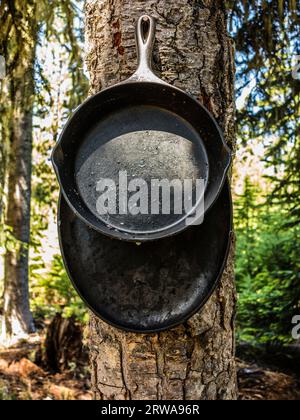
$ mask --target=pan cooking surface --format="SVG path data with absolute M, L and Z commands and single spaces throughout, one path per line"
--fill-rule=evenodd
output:
M 232 213 L 229 188 L 226 184 L 216 203 L 207 215 L 203 224 L 188 230 L 177 236 L 154 242 L 146 243 L 139 247 L 134 244 L 110 239 L 89 228 L 70 210 L 64 198 L 61 198 L 59 217 L 59 228 L 61 247 L 68 272 L 78 292 L 92 310 L 104 320 L 122 329 L 138 332 L 152 332 L 169 328 L 185 321 L 203 306 L 213 291 L 223 270 L 229 249 Z
M 100 194 L 97 190 L 97 183 L 102 179 L 113 180 L 118 191 L 120 172 L 127 174 L 128 183 L 134 179 L 142 179 L 148 184 L 150 202 L 151 180 L 169 180 L 167 181 L 190 179 L 194 181 L 198 179 L 208 180 L 208 164 L 205 149 L 198 146 L 202 144 L 196 132 L 183 120 L 171 113 L 158 108 L 142 106 L 134 107 L 116 113 L 99 123 L 87 136 L 77 154 L 75 168 L 78 190 L 86 205 L 95 216 L 118 229 L 123 230 L 125 225 L 128 231 L 141 231 L 146 232 L 165 227 L 182 219 L 185 214 L 183 207 L 181 214 L 155 215 L 148 214 L 144 215 L 109 215 L 99 216 L 96 204 Z M 171 209 L 175 208 L 173 204 L 174 198 L 171 190 Z
M 144 106 L 133 106 L 115 112 L 102 120 L 90 130 L 83 140 L 75 158 L 75 177 L 79 193 L 85 204 L 94 215 L 106 224 L 121 231 L 146 233 L 165 228 L 173 224 L 179 223 L 187 217 L 183 198 L 181 211 L 174 211 L 174 189 L 171 188 L 170 203 L 171 214 L 162 214 L 161 194 L 158 198 L 159 214 L 151 214 L 151 181 L 155 180 L 159 181 L 166 180 L 171 183 L 178 179 L 183 186 L 184 180 L 192 180 L 193 184 L 192 196 L 193 204 L 197 203 L 195 187 L 197 179 L 202 179 L 207 182 L 209 175 L 209 166 L 205 148 L 200 137 L 190 124 L 177 115 L 158 107 Z M 146 215 L 145 206 L 142 214 L 120 214 L 119 200 L 120 184 L 120 172 L 124 178 L 126 173 L 127 185 L 133 180 L 139 179 L 145 181 L 148 187 L 148 211 Z M 97 201 L 100 195 L 98 182 L 105 179 L 113 180 L 116 190 L 116 214 L 100 214 L 97 207 Z M 128 192 L 126 199 L 130 200 L 132 193 Z

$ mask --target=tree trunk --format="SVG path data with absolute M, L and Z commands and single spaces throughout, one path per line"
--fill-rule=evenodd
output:
M 2 60 L 4 60 L 4 71 L 2 75 L 0 75 L 0 146 L 0 230 L 1 240 L 3 235 L 4 213 L 4 206 L 5 184 L 6 179 L 8 135 L 7 134 L 7 127 L 9 103 L 9 98 L 7 94 L 7 89 L 6 76 L 6 65 L 7 59 L 8 57 L 7 38 L 11 25 L 11 20 L 5 13 L 5 8 L 3 2 L 0 5 L 0 25 L 1 29 L 0 34 L 0 55 Z
M 4 291 L 4 311 L 2 323 L 2 333 L 1 342 L 8 345 L 32 332 L 34 328 L 29 306 L 28 275 L 28 251 L 30 236 L 30 209 L 31 187 L 32 145 L 32 129 L 34 90 L 34 69 L 37 35 L 37 28 L 34 20 L 35 12 L 35 5 L 31 2 L 22 2 L 16 1 L 10 11 L 14 25 L 10 32 L 11 52 L 15 58 L 15 64 L 11 67 L 7 80 L 10 99 L 9 147 L 8 184 L 6 225 L 9 231 L 6 243 Z
M 95 93 L 108 86 L 125 79 L 136 69 L 136 56 L 134 36 L 134 23 L 141 14 L 148 13 L 158 20 L 155 60 L 156 69 L 163 79 L 187 91 L 203 103 L 214 115 L 224 131 L 228 144 L 235 147 L 234 96 L 234 51 L 232 42 L 227 33 L 225 1 L 219 0 L 137 1 L 123 0 L 86 0 L 87 62 L 91 78 L 91 93 Z M 91 315 L 90 326 L 90 353 L 93 391 L 96 399 L 145 400 L 229 400 L 237 398 L 237 389 L 235 363 L 234 324 L 236 300 L 234 281 L 234 236 L 232 236 L 232 251 L 220 286 L 202 311 L 180 327 L 159 334 L 139 335 L 122 332 L 111 327 Z

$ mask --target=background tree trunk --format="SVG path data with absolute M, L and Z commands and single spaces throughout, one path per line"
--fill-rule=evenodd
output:
M 36 10 L 34 2 L 27 2 L 17 1 L 8 8 L 13 24 L 10 30 L 10 49 L 9 53 L 13 55 L 15 60 L 9 71 L 6 81 L 8 88 L 10 105 L 9 126 L 7 131 L 9 135 L 8 184 L 6 224 L 9 230 L 7 241 L 5 260 L 4 301 L 4 311 L 2 323 L 2 334 L 1 341 L 5 344 L 9 344 L 33 331 L 34 327 L 29 305 L 28 278 L 28 251 L 30 236 L 30 209 L 31 187 L 32 145 L 32 129 L 34 90 L 34 70 L 36 46 L 38 31 L 37 25 L 34 18 Z
M 86 0 L 87 62 L 91 78 L 91 93 L 95 93 L 108 86 L 125 79 L 136 69 L 136 56 L 134 32 L 135 21 L 141 14 L 148 13 L 155 17 L 158 22 L 155 58 L 156 69 L 163 79 L 187 91 L 202 102 L 215 116 L 224 131 L 228 144 L 233 148 L 235 139 L 234 104 L 234 51 L 232 42 L 227 33 L 225 2 L 220 0 L 177 0 L 142 1 L 118 0 Z M 237 392 L 235 364 L 234 323 L 236 298 L 234 282 L 234 245 L 220 286 L 208 303 L 202 313 L 195 316 L 186 324 L 167 332 L 151 335 L 140 335 L 125 333 L 108 326 L 91 314 L 90 329 L 90 351 L 93 389 L 96 399 L 133 399 L 157 400 L 194 399 L 199 400 L 236 399 Z
M 7 76 L 0 79 L 0 156 L 0 235 L 3 235 L 4 213 L 5 182 L 6 180 L 7 159 L 8 151 L 8 138 L 9 102 Z M 1 2 L 0 7 L 0 24 L 1 28 L 0 35 L 0 54 L 5 63 L 4 75 L 6 75 L 8 55 L 7 38 L 12 26 L 11 17 L 7 15 L 4 2 Z

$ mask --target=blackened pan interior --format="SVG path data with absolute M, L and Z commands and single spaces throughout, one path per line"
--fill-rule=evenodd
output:
M 145 241 L 158 239 L 176 234 L 186 229 L 185 216 L 172 214 L 165 217 L 146 216 L 136 217 L 122 217 L 118 215 L 110 220 L 96 213 L 96 183 L 104 176 L 116 180 L 118 171 L 128 170 L 129 178 L 139 176 L 146 180 L 162 177 L 171 181 L 173 177 L 180 180 L 187 179 L 203 178 L 206 183 L 205 202 L 205 210 L 209 209 L 215 201 L 224 183 L 230 162 L 230 158 L 219 129 L 209 113 L 195 100 L 178 89 L 154 83 L 135 83 L 131 82 L 105 90 L 85 102 L 75 113 L 66 126 L 54 154 L 54 163 L 65 198 L 76 213 L 87 224 L 102 233 L 120 239 L 132 241 Z
M 184 120 L 177 115 L 160 108 L 151 106 L 132 106 L 127 108 L 118 110 L 102 120 L 93 128 L 85 138 L 77 152 L 75 164 L 75 174 L 78 191 L 85 204 L 94 215 L 112 228 L 129 233 L 142 234 L 150 234 L 159 230 L 163 230 L 186 219 L 188 212 L 184 206 L 184 182 L 189 179 L 192 185 L 193 207 L 202 196 L 196 197 L 196 181 L 201 178 L 206 185 L 208 179 L 209 165 L 204 146 L 196 131 Z M 145 185 L 143 204 L 139 199 L 136 204 L 141 207 L 137 213 L 120 214 L 119 197 L 119 187 L 124 181 L 129 187 L 131 182 L 137 180 L 140 185 Z M 180 207 L 176 212 L 174 188 L 170 188 L 170 211 L 163 215 L 160 189 L 160 200 L 150 192 L 153 180 L 166 181 L 170 186 L 177 182 L 183 187 L 180 196 Z M 112 199 L 115 203 L 113 213 L 100 215 L 97 208 L 97 203 L 101 193 L 97 188 L 99 179 L 112 181 L 116 187 Z M 151 212 L 151 204 L 155 198 L 158 202 L 159 211 L 155 214 Z M 130 200 L 134 193 L 126 192 L 126 203 L 130 204 Z
M 227 182 L 216 203 L 206 216 L 205 221 L 201 226 L 192 227 L 179 235 L 156 242 L 147 242 L 138 247 L 134 244 L 110 239 L 87 227 L 71 210 L 62 196 L 59 213 L 59 230 L 62 252 L 68 273 L 79 294 L 94 313 L 107 322 L 121 329 L 141 333 L 161 331 L 181 324 L 201 309 L 214 290 L 224 269 L 231 243 L 232 209 L 230 189 Z

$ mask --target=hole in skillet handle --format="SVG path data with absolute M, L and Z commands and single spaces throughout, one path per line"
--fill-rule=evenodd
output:
M 145 17 L 142 17 L 141 27 L 142 31 L 142 39 L 144 44 L 146 44 L 148 40 L 150 32 L 150 20 L 148 16 L 143 16 Z

